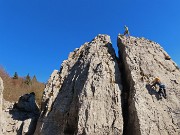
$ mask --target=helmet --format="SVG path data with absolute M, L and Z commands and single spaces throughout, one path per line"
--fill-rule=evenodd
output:
M 160 78 L 158 77 L 155 78 L 156 81 L 160 81 Z

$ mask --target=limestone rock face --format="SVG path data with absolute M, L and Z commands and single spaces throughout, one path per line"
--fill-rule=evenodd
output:
M 127 95 L 127 102 L 123 108 L 127 108 L 125 112 L 127 117 L 125 123 L 126 123 L 125 132 L 126 134 L 143 135 L 180 135 L 180 71 L 176 64 L 174 63 L 160 45 L 144 38 L 127 37 L 120 35 L 118 37 L 118 44 L 120 55 L 121 60 L 123 63 L 122 65 L 124 88 L 123 92 Z M 167 99 L 163 98 L 160 100 L 157 92 L 159 88 L 151 88 L 150 84 L 155 77 L 159 77 L 161 81 L 166 87 Z
M 2 79 L 0 77 L 0 114 L 2 111 L 2 104 L 3 94 L 3 90 L 4 88 Z
M 47 84 L 46 85 L 43 95 L 42 102 L 42 106 L 41 108 L 42 112 L 41 117 L 45 115 L 46 117 L 47 115 L 51 109 L 52 104 L 56 98 L 58 93 L 59 93 L 59 91 L 61 83 L 62 80 L 58 70 L 54 70 L 50 77 L 50 79 L 49 79 Z
M 60 71 L 54 71 L 46 87 L 43 97 L 44 109 L 44 113 L 41 114 L 35 134 L 50 135 L 86 134 L 89 135 L 121 135 L 123 131 L 123 122 L 121 106 L 121 89 L 122 91 L 121 77 L 115 53 L 110 40 L 110 37 L 106 35 L 99 35 L 90 42 L 86 43 L 76 50 L 69 55 L 68 60 L 63 61 Z
M 39 116 L 39 111 L 38 107 L 35 102 L 35 97 L 34 93 L 29 93 L 31 94 L 26 94 L 20 97 L 18 102 L 14 104 L 15 103 L 6 102 L 8 101 L 3 100 L 3 108 L 1 120 L 2 120 L 1 133 L 1 135 L 28 135 L 33 135 L 34 132 L 36 128 L 36 124 Z
M 2 109 L 3 103 L 2 105 L 3 97 L 3 91 L 4 87 L 3 86 L 3 82 L 0 76 L 0 134 L 2 134 Z

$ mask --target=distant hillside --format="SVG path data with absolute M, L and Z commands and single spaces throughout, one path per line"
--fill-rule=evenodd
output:
M 3 80 L 4 86 L 4 90 L 3 95 L 5 100 L 10 101 L 18 101 L 19 97 L 22 95 L 27 94 L 25 93 L 35 92 L 36 96 L 36 100 L 39 106 L 41 104 L 41 100 L 43 91 L 45 87 L 45 84 L 38 82 L 38 81 L 35 76 L 32 78 L 28 75 L 25 77 L 18 77 L 18 72 L 16 77 L 16 75 L 12 77 L 1 67 L 0 68 L 0 76 Z

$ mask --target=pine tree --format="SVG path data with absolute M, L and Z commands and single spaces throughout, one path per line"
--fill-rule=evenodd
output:
M 17 72 L 15 72 L 13 78 L 14 79 L 18 79 L 18 75 Z
M 36 83 L 37 81 L 37 79 L 35 75 L 34 75 L 32 79 L 32 83 Z
M 25 79 L 25 83 L 28 85 L 32 84 L 31 83 L 31 79 L 29 75 L 30 74 L 28 74 Z

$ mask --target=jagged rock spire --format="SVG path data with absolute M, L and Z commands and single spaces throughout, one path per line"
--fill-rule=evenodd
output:
M 121 106 L 121 92 L 122 88 L 121 81 L 121 76 L 118 65 L 114 49 L 112 47 L 111 41 L 109 35 L 99 35 L 90 42 L 87 42 L 78 49 L 77 49 L 69 55 L 68 60 L 63 61 L 61 68 L 59 72 L 55 71 L 48 82 L 43 96 L 44 112 L 41 116 L 41 118 L 38 123 L 37 130 L 36 134 L 48 135 L 63 134 L 96 134 L 100 135 L 109 134 L 116 134 L 121 135 L 123 131 L 123 122 Z M 52 85 L 57 84 L 59 85 Z

